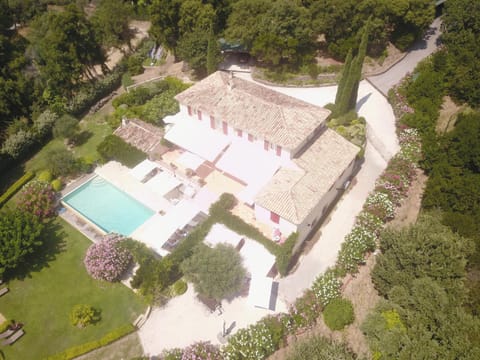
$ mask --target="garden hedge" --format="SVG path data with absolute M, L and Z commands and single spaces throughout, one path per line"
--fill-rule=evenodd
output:
M 324 320 L 326 325 L 332 330 L 342 330 L 346 326 L 354 322 L 354 314 L 352 302 L 350 300 L 338 298 L 333 300 L 327 304 L 323 312 Z
M 27 183 L 35 177 L 35 174 L 32 172 L 27 172 L 18 180 L 11 186 L 7 189 L 7 191 L 0 196 L 0 208 Z
M 137 329 L 131 324 L 127 324 L 108 333 L 100 339 L 69 348 L 62 352 L 46 358 L 46 360 L 69 360 L 92 351 L 101 347 L 108 345 L 113 342 L 135 331 Z

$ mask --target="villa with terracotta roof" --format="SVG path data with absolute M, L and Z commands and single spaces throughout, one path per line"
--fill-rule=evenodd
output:
M 357 155 L 360 149 L 326 126 L 326 121 L 330 111 L 233 76 L 225 72 L 216 72 L 176 96 L 180 106 L 180 112 L 164 120 L 167 124 L 165 139 L 200 158 L 210 167 L 238 182 L 238 191 L 234 194 L 240 202 L 251 210 L 256 223 L 264 224 L 272 229 L 271 237 L 277 241 L 280 233 L 283 240 L 294 231 L 299 233 L 297 249 L 326 213 L 330 205 L 343 190 L 346 183 L 352 178 L 357 165 Z

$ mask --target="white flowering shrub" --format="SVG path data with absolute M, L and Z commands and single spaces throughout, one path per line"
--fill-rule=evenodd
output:
M 356 225 L 364 228 L 377 235 L 383 227 L 383 221 L 378 217 L 370 213 L 365 211 L 361 211 L 357 217 L 355 223 Z
M 222 350 L 224 360 L 258 360 L 265 359 L 276 350 L 274 343 L 272 334 L 263 322 L 258 323 L 247 328 L 238 330 L 234 335 L 229 338 L 227 343 Z
M 331 270 L 327 270 L 325 273 L 317 277 L 314 282 L 312 286 L 312 290 L 315 295 L 323 307 L 325 306 L 332 300 L 340 297 L 341 282 L 338 278 L 336 274 Z
M 387 194 L 379 192 L 374 192 L 367 197 L 364 207 L 364 209 L 373 215 L 379 218 L 385 222 L 393 218 L 394 216 L 394 210 L 395 210 L 393 202 L 389 198 Z
M 375 248 L 377 236 L 375 233 L 361 226 L 356 225 L 352 230 L 345 238 L 338 255 L 337 264 L 341 270 L 345 273 L 349 272 L 353 273 L 357 271 L 359 264 L 363 264 L 365 261 L 365 254 L 369 251 L 373 251 Z

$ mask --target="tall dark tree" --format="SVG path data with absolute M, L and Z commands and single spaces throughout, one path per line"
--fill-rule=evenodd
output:
M 479 1 L 460 0 L 455 1 L 447 1 L 445 7 L 445 14 L 444 19 L 445 31 L 443 36 L 443 40 L 448 51 L 449 77 L 450 88 L 454 97 L 460 101 L 465 101 L 474 106 L 480 106 L 480 71 L 480 5 Z
M 38 218 L 31 214 L 25 212 L 4 210 L 0 214 L 0 279 L 7 270 L 12 270 L 19 266 L 24 261 L 26 256 L 31 253 L 42 244 L 41 237 L 43 225 Z
M 355 109 L 358 93 L 359 81 L 360 83 L 362 69 L 368 43 L 369 31 L 369 20 L 363 30 L 362 36 L 357 55 L 347 64 L 342 76 L 337 92 L 338 96 L 336 97 L 335 110 L 336 116 L 341 116 Z M 347 60 L 351 60 L 348 57 L 347 55 Z
M 96 32 L 100 38 L 103 46 L 107 48 L 114 47 L 120 48 L 126 43 L 130 48 L 130 41 L 133 34 L 129 27 L 129 21 L 133 13 L 133 9 L 131 5 L 127 3 L 114 0 L 102 0 L 91 18 L 92 23 Z
M 73 5 L 69 5 L 62 12 L 48 12 L 43 15 L 32 24 L 32 43 L 35 53 L 35 60 L 50 97 L 61 96 L 71 93 L 81 82 L 83 78 L 93 76 L 91 70 L 94 65 L 104 63 L 105 55 L 96 39 L 92 26 L 83 12 Z
M 349 77 L 350 69 L 351 71 L 352 59 L 352 50 L 350 49 L 348 53 L 347 57 L 345 61 L 340 80 L 338 84 L 338 86 L 335 100 L 335 104 L 339 104 L 341 99 L 342 99 L 342 94 L 345 89 L 345 85 Z
M 206 66 L 207 74 L 210 74 L 216 71 L 220 54 L 220 51 L 218 42 L 213 31 L 211 28 L 208 41 L 207 53 Z
M 149 32 L 152 37 L 166 48 L 172 51 L 176 55 L 177 44 L 181 36 L 178 24 L 180 20 L 180 9 L 182 2 L 179 0 L 154 0 L 150 6 L 150 17 L 152 24 Z

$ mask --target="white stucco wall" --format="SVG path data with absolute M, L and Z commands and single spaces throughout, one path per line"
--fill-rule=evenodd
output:
M 286 237 L 297 230 L 297 226 L 294 224 L 280 217 L 279 225 L 270 220 L 270 211 L 262 207 L 255 203 L 255 216 L 258 221 L 262 222 L 267 224 L 273 228 L 279 228 L 282 233 L 282 237 Z
M 265 152 L 264 145 L 264 138 L 254 137 L 253 141 L 248 141 L 248 132 L 242 130 L 242 136 L 240 137 L 238 136 L 235 128 L 228 124 L 227 125 L 227 135 L 225 135 L 235 141 L 239 140 L 250 144 L 259 150 Z M 267 152 L 276 158 L 280 158 L 283 163 L 287 163 L 290 161 L 291 157 L 290 151 L 282 147 L 281 155 L 279 156 L 276 155 L 276 144 L 272 146 L 270 143 L 270 148 Z M 201 110 L 202 116 L 202 121 L 198 120 L 198 115 L 196 110 L 192 109 L 192 114 L 190 118 L 197 121 L 202 124 L 207 128 L 211 128 L 210 123 L 210 114 L 209 114 Z M 215 121 L 215 130 L 223 134 L 223 120 L 218 118 L 214 117 Z M 180 112 L 184 114 L 185 116 L 189 116 L 188 111 L 188 107 L 184 105 L 180 104 Z
M 311 231 L 318 223 L 327 210 L 330 204 L 334 201 L 336 197 L 339 193 L 343 192 L 343 187 L 346 181 L 352 178 L 353 171 L 354 171 L 356 162 L 353 160 L 348 167 L 334 184 L 329 191 L 321 200 L 310 213 L 301 224 L 298 225 L 298 238 L 297 243 L 294 248 L 294 252 L 297 251 L 300 246 L 304 241 Z

